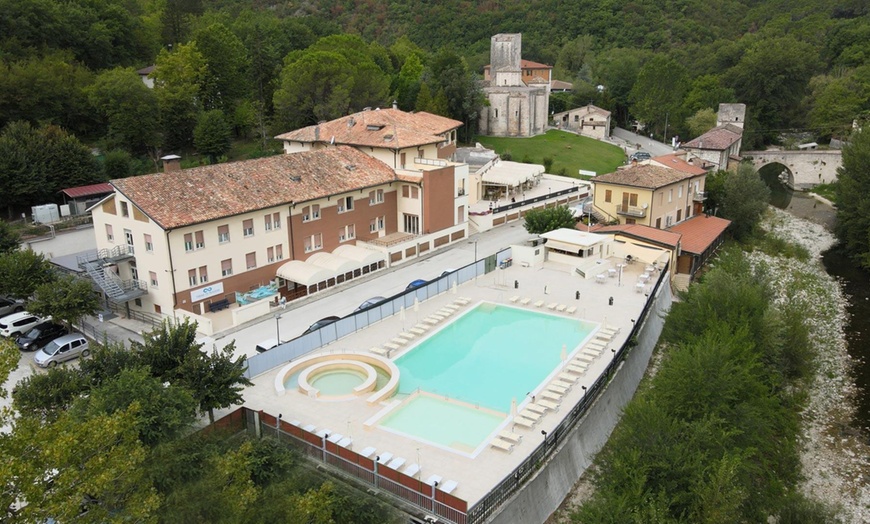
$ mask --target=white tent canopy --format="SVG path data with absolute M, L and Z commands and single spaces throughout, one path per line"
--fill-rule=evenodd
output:
M 629 242 L 621 243 L 617 242 L 616 245 L 618 250 L 622 252 L 623 256 L 630 255 L 634 258 L 642 261 L 647 264 L 651 264 L 656 262 L 664 256 L 666 259 L 668 256 L 667 251 L 661 249 L 639 245 Z
M 544 173 L 544 165 L 529 164 L 507 161 L 499 161 L 482 175 L 483 184 L 516 187 L 533 180 Z
M 385 260 L 386 257 L 384 253 L 354 245 L 348 244 L 344 244 L 334 250 L 332 254 L 356 261 L 358 263 L 358 267 L 371 265 Z
M 284 264 L 276 270 L 276 275 L 287 280 L 308 286 L 316 284 L 334 277 L 337 273 L 323 267 L 297 260 L 293 260 Z
M 357 261 L 330 253 L 324 252 L 318 252 L 311 255 L 305 262 L 305 263 L 326 268 L 336 275 L 349 272 L 360 267 Z
M 553 248 L 571 252 L 576 252 L 581 249 L 586 249 L 610 240 L 612 236 L 564 228 L 542 233 L 540 237 L 546 239 L 546 246 Z

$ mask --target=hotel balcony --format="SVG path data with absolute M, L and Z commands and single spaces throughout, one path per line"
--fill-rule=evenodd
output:
M 618 215 L 628 216 L 638 218 L 642 218 L 646 217 L 647 213 L 647 207 L 617 205 L 616 210 Z
M 707 192 L 695 192 L 693 196 L 693 201 L 696 202 L 704 202 L 707 198 Z

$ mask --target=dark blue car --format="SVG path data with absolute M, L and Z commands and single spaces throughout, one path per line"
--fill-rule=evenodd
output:
M 406 290 L 411 289 L 413 289 L 424 286 L 429 282 L 427 281 L 422 279 L 418 279 L 413 281 L 406 286 Z

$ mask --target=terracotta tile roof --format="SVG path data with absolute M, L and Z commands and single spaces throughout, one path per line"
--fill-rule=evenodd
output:
M 61 190 L 61 192 L 72 198 L 77 198 L 87 196 L 101 195 L 111 193 L 114 191 L 112 185 L 108 183 L 100 183 L 83 186 L 80 186 Z
M 650 160 L 663 166 L 683 172 L 696 175 L 705 174 L 707 171 L 700 166 L 686 161 L 683 155 L 671 154 L 654 157 Z
M 551 83 L 552 90 L 573 90 L 573 84 L 569 82 L 554 79 Z
M 591 228 L 591 232 L 606 234 L 622 234 L 634 238 L 647 241 L 672 248 L 676 248 L 681 238 L 681 234 L 669 231 L 638 224 L 626 224 L 605 226 L 599 224 Z
M 562 117 L 567 114 L 581 114 L 588 115 L 592 114 L 606 116 L 610 116 L 611 112 L 604 109 L 596 106 L 592 104 L 588 104 L 588 105 L 575 108 L 564 111 L 559 113 L 555 113 L 553 116 L 554 119 Z
M 156 69 L 156 65 L 151 65 L 144 68 L 137 70 L 137 73 L 142 76 L 146 76 L 150 74 Z
M 301 202 L 388 182 L 395 180 L 395 172 L 380 161 L 350 147 L 338 147 L 200 167 L 173 172 L 148 175 L 113 180 L 112 185 L 164 229 L 170 229 L 288 203 Z
M 652 189 L 656 189 L 694 177 L 699 175 L 683 172 L 651 164 L 639 164 L 635 166 L 592 178 L 591 183 L 596 184 L 602 183 Z
M 443 142 L 444 138 L 440 135 L 462 126 L 462 122 L 426 112 L 409 113 L 397 109 L 390 108 L 374 110 L 363 111 L 334 120 L 288 132 L 277 136 L 278 140 L 306 142 L 319 142 L 393 149 L 412 147 Z
M 553 69 L 553 66 L 548 65 L 535 62 L 529 60 L 521 59 L 520 64 L 521 69 Z M 484 65 L 484 69 L 491 69 L 491 64 Z M 510 66 L 502 68 L 503 71 L 505 69 L 510 70 Z
M 694 254 L 702 254 L 724 231 L 732 223 L 728 220 L 713 216 L 705 215 L 698 215 L 671 227 L 670 231 L 681 234 L 682 236 L 682 251 Z
M 729 124 L 717 127 L 690 141 L 681 146 L 685 148 L 693 148 L 711 150 L 725 150 L 738 141 L 742 135 L 742 130 L 738 127 Z

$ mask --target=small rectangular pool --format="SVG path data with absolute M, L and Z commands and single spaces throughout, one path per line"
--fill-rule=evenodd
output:
M 513 399 L 522 404 L 529 392 L 533 391 L 561 364 L 563 349 L 570 355 L 596 328 L 596 324 L 568 317 L 484 302 L 448 324 L 395 361 L 400 373 L 398 395 L 410 395 L 418 391 L 455 400 L 470 406 L 471 412 L 440 418 L 437 428 L 421 429 L 429 424 L 425 416 L 405 416 L 401 414 L 419 402 L 441 415 L 455 408 L 412 398 L 381 421 L 380 425 L 426 440 L 433 440 L 431 435 L 447 433 L 435 441 L 458 450 L 451 442 L 461 443 L 462 452 L 475 447 L 496 428 L 489 410 L 502 413 L 501 422 L 509 415 Z M 479 424 L 468 420 L 485 411 L 487 422 Z M 491 429 L 480 436 L 481 432 L 470 428 L 487 425 Z

